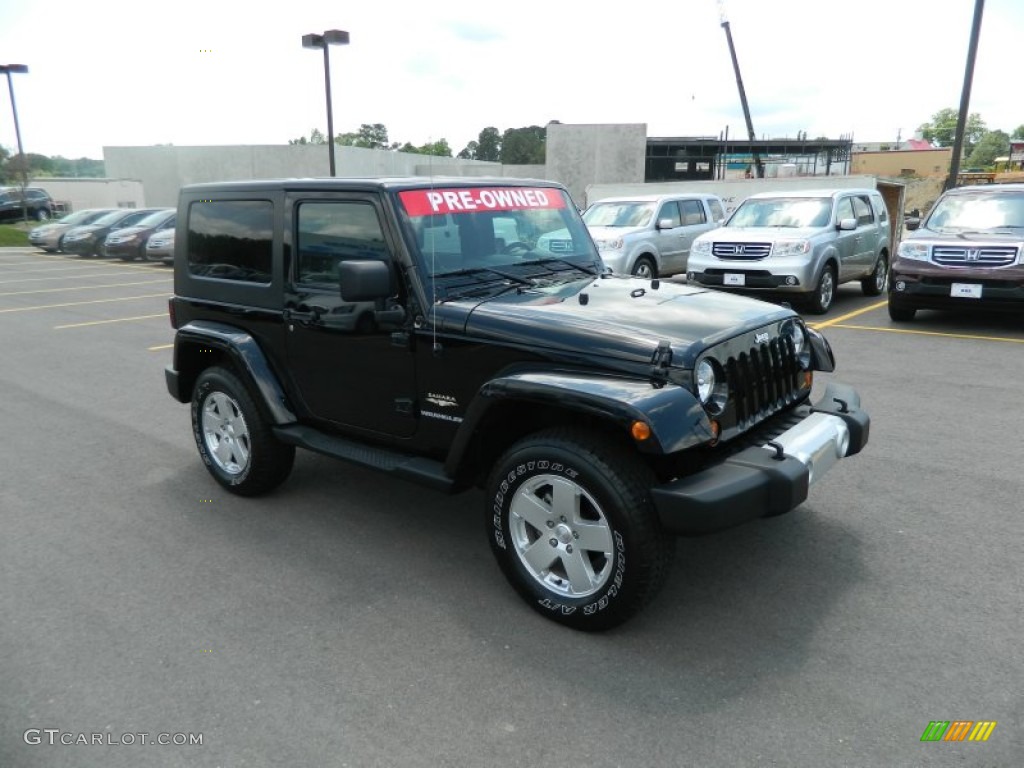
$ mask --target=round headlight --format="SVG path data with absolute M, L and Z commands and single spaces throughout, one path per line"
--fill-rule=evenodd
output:
M 784 326 L 783 331 L 791 340 L 797 360 L 802 368 L 806 368 L 810 363 L 810 347 L 805 329 L 801 323 L 795 320 L 788 320 Z
M 708 359 L 703 359 L 697 366 L 696 371 L 697 393 L 702 404 L 706 405 L 709 401 L 715 389 L 716 381 L 714 368 Z

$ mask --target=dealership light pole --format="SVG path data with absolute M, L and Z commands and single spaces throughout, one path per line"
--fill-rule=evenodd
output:
M 24 155 L 15 99 L 11 77 L 11 73 L 28 73 L 28 65 L 18 64 L 0 65 L 0 72 L 4 73 L 7 78 L 14 123 L 23 183 L 22 188 L 22 206 L 23 220 L 27 220 L 27 203 L 25 197 L 25 189 L 28 184 L 26 159 Z
M 975 62 L 980 34 L 984 5 L 984 0 L 975 0 L 975 5 L 967 59 L 955 134 L 949 175 L 944 186 L 945 191 L 957 185 L 963 148 L 965 130 L 968 114 Z
M 325 84 L 327 113 L 327 133 L 329 156 L 330 176 L 335 177 L 335 158 L 330 74 L 329 57 L 329 48 L 331 44 L 345 45 L 349 44 L 349 32 L 340 30 L 328 30 L 321 34 L 307 34 L 302 37 L 302 46 L 308 48 L 322 48 L 324 55 Z

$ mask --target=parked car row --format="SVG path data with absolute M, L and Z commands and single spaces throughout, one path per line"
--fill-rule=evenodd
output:
M 148 208 L 142 209 L 117 208 L 113 209 L 91 209 L 75 212 L 55 222 L 35 228 L 28 235 L 32 244 L 48 252 L 57 251 L 76 254 L 83 257 L 116 257 L 125 261 L 144 260 L 165 260 L 167 236 L 169 230 L 173 252 L 173 230 L 176 214 L 175 208 Z M 157 240 L 162 246 L 149 252 L 148 243 L 159 232 Z

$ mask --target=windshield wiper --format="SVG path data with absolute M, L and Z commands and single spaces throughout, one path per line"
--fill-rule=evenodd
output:
M 519 262 L 519 265 L 543 265 L 553 263 L 560 263 L 590 275 L 597 275 L 596 269 L 582 265 L 564 258 L 558 257 L 546 257 L 546 258 L 530 260 Z
M 533 285 L 532 280 L 525 278 L 490 267 L 478 267 L 476 268 L 469 268 L 448 272 L 436 273 L 433 278 L 444 278 L 477 275 L 484 272 L 488 272 L 499 276 L 504 279 L 512 281 L 521 285 Z

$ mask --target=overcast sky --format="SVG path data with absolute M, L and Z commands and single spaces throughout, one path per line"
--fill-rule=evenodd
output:
M 25 152 L 101 159 L 103 145 L 155 145 L 281 144 L 326 125 L 322 53 L 301 48 L 301 35 L 335 28 L 349 31 L 352 45 L 330 49 L 335 132 L 355 131 L 361 123 L 384 123 L 392 141 L 420 144 L 445 138 L 456 154 L 486 126 L 504 129 L 548 123 L 646 123 L 648 137 L 745 135 L 743 116 L 716 0 L 637 0 L 622 2 L 563 0 L 353 2 L 306 0 L 273 3 L 179 0 L 161 3 L 106 0 L 1 0 L 0 5 L 0 64 L 27 63 L 31 72 L 12 76 Z M 853 134 L 856 141 L 892 141 L 910 136 L 939 109 L 959 105 L 975 0 L 855 0 L 725 0 L 757 135 L 772 136 Z M 987 0 L 970 107 L 991 127 L 1010 131 L 1024 122 L 1020 93 L 1020 48 L 1024 43 L 1024 1 Z M 0 145 L 17 150 L 6 90 L 0 92 Z

